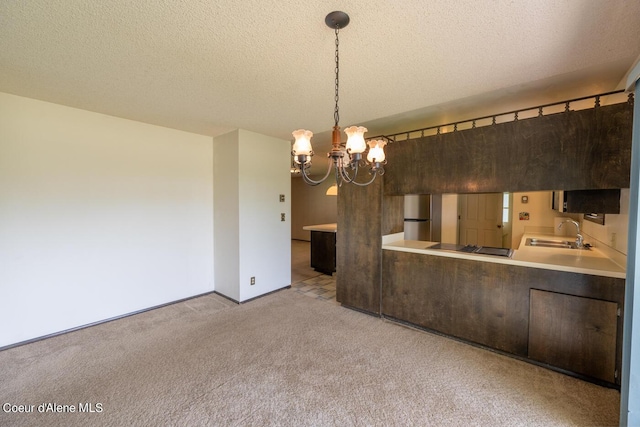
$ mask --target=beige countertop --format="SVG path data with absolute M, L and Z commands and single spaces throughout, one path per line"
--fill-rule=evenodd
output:
M 333 223 L 331 224 L 327 224 L 311 225 L 303 226 L 303 230 L 313 231 L 328 232 L 337 232 L 337 223 Z
M 403 232 L 396 235 L 384 236 L 382 249 L 417 253 L 455 258 L 497 263 L 561 271 L 626 279 L 626 268 L 618 263 L 597 248 L 585 250 L 525 246 L 525 238 L 558 238 L 552 235 L 525 234 L 518 249 L 515 249 L 512 257 L 504 257 L 469 253 L 429 248 L 440 242 L 413 241 L 403 239 Z

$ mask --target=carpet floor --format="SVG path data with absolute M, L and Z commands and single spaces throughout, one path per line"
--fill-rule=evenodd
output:
M 542 426 L 617 426 L 620 393 L 443 337 L 413 329 L 318 300 L 287 289 L 238 306 L 213 294 L 0 352 L 0 426 L 198 426 L 211 425 L 234 426 Z M 13 405 L 33 405 L 33 413 L 11 413 Z M 38 412 L 42 409 L 64 409 L 75 412 Z

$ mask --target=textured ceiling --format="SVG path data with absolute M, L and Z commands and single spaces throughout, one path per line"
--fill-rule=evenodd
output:
M 509 102 L 530 105 L 538 98 L 557 100 L 615 89 L 640 54 L 640 0 L 455 0 L 361 0 L 323 1 L 275 0 L 3 0 L 0 4 L 0 91 L 211 136 L 241 128 L 288 140 L 293 129 L 306 128 L 325 136 L 333 125 L 334 33 L 323 22 L 327 12 L 342 9 L 351 16 L 351 24 L 340 32 L 340 125 L 365 124 L 372 132 L 428 125 L 456 114 L 462 116 Z

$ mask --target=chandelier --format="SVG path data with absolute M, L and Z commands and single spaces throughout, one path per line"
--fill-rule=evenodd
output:
M 317 181 L 310 178 L 309 174 L 313 152 L 311 144 L 312 132 L 308 130 L 299 129 L 291 133 L 295 139 L 292 149 L 292 154 L 295 166 L 299 169 L 305 182 L 310 185 L 318 185 L 328 178 L 334 166 L 336 183 L 341 186 L 343 182 L 351 183 L 361 186 L 366 186 L 373 182 L 377 175 L 384 175 L 383 165 L 386 164 L 384 148 L 387 142 L 382 139 L 365 142 L 364 135 L 367 129 L 361 126 L 352 126 L 344 129 L 348 137 L 346 144 L 341 143 L 341 139 L 339 123 L 339 108 L 338 104 L 339 96 L 339 30 L 347 26 L 350 20 L 346 13 L 339 11 L 335 11 L 328 14 L 325 19 L 326 25 L 335 30 L 335 92 L 334 125 L 332 135 L 332 150 L 327 154 L 328 160 L 328 168 L 325 176 Z M 359 168 L 369 166 L 369 172 L 372 176 L 369 181 L 362 183 L 356 182 Z M 362 155 L 369 145 L 369 150 L 365 160 Z

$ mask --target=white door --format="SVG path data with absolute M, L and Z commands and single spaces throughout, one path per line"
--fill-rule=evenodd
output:
M 502 247 L 502 227 L 503 193 L 483 193 L 481 194 L 461 194 L 459 197 L 459 243 L 463 245 L 473 245 L 493 247 Z

